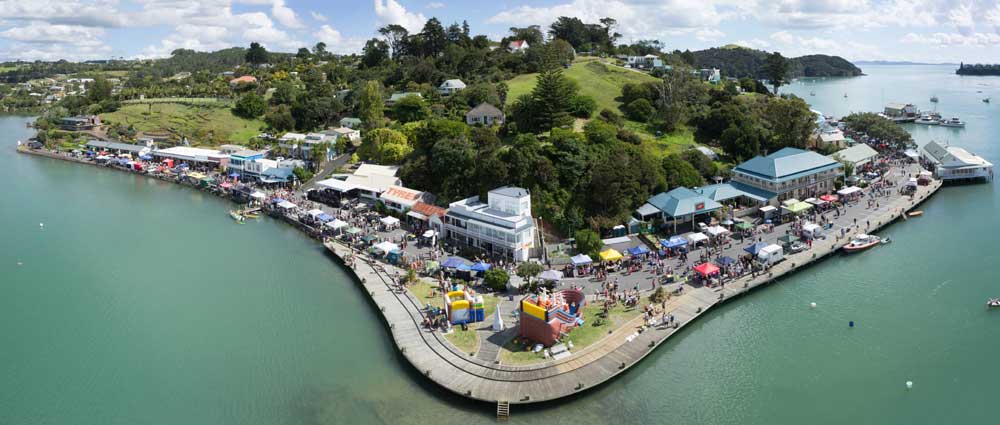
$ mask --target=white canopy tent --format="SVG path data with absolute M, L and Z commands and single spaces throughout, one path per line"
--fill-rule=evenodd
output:
M 268 196 L 264 193 L 259 191 L 254 191 L 250 196 L 255 199 L 262 200 L 266 198 Z
M 279 208 L 286 209 L 292 209 L 297 207 L 297 205 L 289 201 L 285 200 L 277 204 Z
M 324 213 L 322 210 L 318 209 L 313 209 L 309 211 L 308 210 L 307 214 L 315 218 Z
M 698 244 L 698 243 L 707 241 L 710 238 L 703 233 L 699 232 L 695 232 L 687 235 L 687 239 L 693 244 Z
M 838 195 L 844 196 L 848 196 L 862 191 L 862 189 L 856 186 L 849 186 L 851 187 L 844 188 L 837 191 Z
M 377 244 L 372 247 L 377 251 L 380 252 L 384 255 L 399 248 L 397 244 L 388 241 L 384 241 Z
M 382 218 L 381 217 L 380 222 L 383 224 L 387 226 L 394 226 L 399 224 L 400 220 L 394 217 L 390 216 L 386 216 Z
M 710 226 L 705 229 L 708 234 L 715 237 L 729 233 L 730 231 L 721 226 L 715 225 L 717 226 Z
M 338 230 L 340 229 L 348 226 L 348 223 L 344 221 L 337 219 L 334 220 L 329 222 L 324 223 L 324 226 L 328 227 L 334 230 Z

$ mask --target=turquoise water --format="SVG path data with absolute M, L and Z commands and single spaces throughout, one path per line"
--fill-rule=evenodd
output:
M 265 219 L 239 227 L 226 216 L 227 203 L 196 191 L 118 172 L 14 154 L 13 141 L 27 136 L 21 118 L 3 118 L 0 123 L 5 138 L 0 153 L 0 176 L 6 184 L 0 207 L 0 424 L 364 424 L 377 423 L 462 424 L 492 421 L 492 408 L 452 397 L 415 374 L 395 352 L 375 312 L 345 274 L 315 244 L 287 226 Z M 540 406 L 514 406 L 512 423 L 608 423 L 728 424 L 851 423 L 912 424 L 992 422 L 997 373 L 993 362 L 1000 349 L 1000 313 L 985 310 L 985 299 L 1000 295 L 994 234 L 999 224 L 996 185 L 946 187 L 922 207 L 926 215 L 885 229 L 895 242 L 858 256 L 836 256 L 715 310 L 687 328 L 622 377 L 572 400 Z M 929 96 L 937 94 L 941 112 L 968 120 L 967 129 L 915 128 L 917 140 L 946 140 L 999 162 L 1000 152 L 992 137 L 1000 132 L 1000 114 L 979 99 L 1000 94 L 1000 78 L 954 76 L 952 67 L 870 67 L 865 77 L 801 82 L 782 89 L 800 94 L 825 114 L 842 115 L 853 110 L 880 110 L 884 102 L 903 101 L 930 108 Z

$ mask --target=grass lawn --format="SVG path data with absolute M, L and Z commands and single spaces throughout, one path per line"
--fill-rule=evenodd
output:
M 617 329 L 642 314 L 642 306 L 649 302 L 644 297 L 639 307 L 627 309 L 621 305 L 615 306 L 609 313 L 607 318 L 598 317 L 602 312 L 602 305 L 598 303 L 591 303 L 583 308 L 584 325 L 570 330 L 567 339 L 574 344 L 573 351 L 578 351 L 600 340 L 609 334 L 609 332 Z M 515 338 L 504 345 L 501 350 L 500 359 L 503 364 L 530 364 L 545 361 L 541 353 L 534 353 L 529 350 L 535 343 L 519 338 Z
M 626 121 L 625 128 L 638 134 L 643 140 L 642 146 L 652 155 L 659 159 L 671 154 L 679 153 L 692 147 L 695 146 L 694 135 L 693 129 L 686 127 L 682 127 L 669 134 L 662 135 L 658 137 L 648 129 L 646 125 L 638 122 L 630 121 Z
M 461 351 L 467 353 L 474 353 L 478 345 L 478 334 L 474 329 L 475 325 L 470 325 L 467 330 L 462 330 L 460 326 L 453 326 L 454 331 L 449 334 L 445 335 L 445 338 Z
M 118 124 L 133 125 L 138 131 L 149 132 L 165 132 L 173 134 L 178 138 L 187 137 L 193 145 L 209 146 L 230 143 L 245 143 L 264 129 L 265 125 L 260 119 L 249 120 L 234 116 L 229 108 L 216 106 L 199 106 L 171 103 L 159 103 L 155 104 L 129 104 L 112 113 L 101 114 L 102 121 Z
M 621 95 L 621 87 L 628 83 L 638 83 L 654 81 L 658 81 L 658 79 L 647 74 L 605 64 L 593 57 L 581 57 L 574 61 L 570 68 L 565 71 L 565 75 L 577 82 L 580 88 L 580 94 L 592 97 L 596 102 L 598 111 L 604 108 L 615 110 L 621 105 L 615 98 Z M 507 103 L 513 103 L 520 95 L 529 93 L 535 86 L 537 74 L 524 74 L 507 81 L 508 88 Z
M 436 291 L 437 285 L 432 281 L 421 279 L 419 283 L 409 286 L 409 290 L 419 301 L 422 307 L 429 304 L 434 307 L 444 308 L 444 301 L 440 292 Z M 458 326 L 454 327 L 455 331 L 450 334 L 445 335 L 446 339 L 459 349 L 470 354 L 475 351 L 478 345 L 478 336 L 474 329 L 483 324 L 479 323 L 474 323 L 469 325 L 469 329 L 464 331 Z M 496 307 L 499 302 L 499 298 L 491 294 L 483 294 L 484 310 L 485 317 L 488 317 L 496 312 Z

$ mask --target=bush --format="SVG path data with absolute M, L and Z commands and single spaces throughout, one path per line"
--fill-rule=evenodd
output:
M 617 135 L 618 139 L 631 144 L 636 145 L 642 145 L 642 138 L 636 133 L 629 130 L 624 129 L 620 129 Z
M 260 96 L 253 92 L 250 92 L 241 97 L 234 106 L 233 111 L 237 116 L 249 119 L 253 119 L 262 115 L 267 111 L 267 102 Z
M 642 98 L 633 101 L 625 106 L 625 112 L 627 117 L 632 120 L 640 122 L 647 122 L 651 116 L 655 113 L 655 109 L 652 105 L 649 100 Z
M 574 117 L 587 119 L 591 117 L 596 109 L 596 101 L 592 98 L 588 96 L 578 95 L 571 100 L 570 107 L 571 108 L 570 112 Z
M 509 281 L 509 276 L 507 272 L 501 269 L 493 268 L 486 271 L 484 275 L 484 284 L 495 291 L 502 291 L 506 290 L 507 284 Z
M 601 119 L 618 127 L 622 127 L 625 122 L 624 117 L 620 114 L 608 108 L 603 108 L 599 114 L 599 116 Z

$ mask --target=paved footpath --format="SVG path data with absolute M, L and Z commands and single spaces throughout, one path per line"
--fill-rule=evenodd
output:
M 351 256 L 357 259 L 351 268 L 376 307 L 382 314 L 401 353 L 420 373 L 454 393 L 485 402 L 531 403 L 561 398 L 596 386 L 619 374 L 643 358 L 681 328 L 719 303 L 771 282 L 785 274 L 834 252 L 849 242 L 854 234 L 874 231 L 888 224 L 933 194 L 941 185 L 935 180 L 930 186 L 920 186 L 913 197 L 893 195 L 889 198 L 880 198 L 880 209 L 868 209 L 856 206 L 836 220 L 829 237 L 815 241 L 810 250 L 790 255 L 766 272 L 755 277 L 747 276 L 728 282 L 724 288 L 689 287 L 683 294 L 668 301 L 667 310 L 676 319 L 674 324 L 648 327 L 644 330 L 641 316 L 592 345 L 576 351 L 569 358 L 522 366 L 506 365 L 459 351 L 439 333 L 422 328 L 422 304 L 407 291 L 394 291 L 390 277 L 398 270 L 336 242 L 326 242 L 326 248 L 349 264 Z M 839 237 L 841 227 L 847 229 L 845 237 Z M 767 234 L 776 238 L 785 232 Z M 906 178 L 897 171 L 896 177 Z M 860 225 L 853 226 L 855 217 Z

